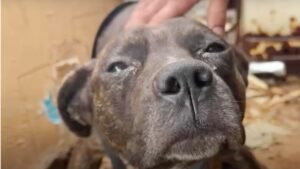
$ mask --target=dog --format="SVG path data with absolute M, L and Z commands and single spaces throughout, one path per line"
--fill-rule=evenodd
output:
M 172 19 L 155 28 L 141 27 L 124 31 L 120 25 L 124 25 L 135 4 L 129 3 L 124 11 L 122 7 L 117 8 L 118 15 L 107 23 L 110 27 L 97 33 L 93 50 L 93 59 L 69 76 L 60 89 L 58 97 L 58 107 L 62 118 L 69 129 L 80 137 L 93 137 L 102 142 L 110 150 L 123 158 L 136 168 L 145 169 L 197 169 L 257 169 L 261 167 L 250 152 L 244 145 L 245 137 L 244 128 L 242 124 L 245 108 L 245 93 L 247 82 L 248 63 L 244 56 L 219 36 L 214 33 L 205 26 L 188 18 L 180 17 Z

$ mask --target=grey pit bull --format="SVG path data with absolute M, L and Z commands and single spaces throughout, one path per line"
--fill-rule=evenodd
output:
M 259 165 L 249 151 L 243 146 L 245 138 L 242 122 L 245 109 L 245 91 L 247 84 L 247 62 L 243 56 L 221 38 L 206 27 L 192 20 L 181 17 L 170 20 L 155 28 L 141 27 L 132 30 L 122 31 L 122 26 L 128 17 L 134 5 L 128 5 L 125 10 L 120 10 L 117 16 L 109 23 L 109 27 L 96 37 L 94 52 L 95 58 L 71 75 L 66 80 L 60 90 L 58 98 L 58 105 L 62 118 L 71 131 L 82 137 L 88 137 L 93 133 L 97 139 L 105 142 L 105 146 L 126 160 L 136 168 L 145 169 L 185 169 L 189 168 L 210 169 L 259 169 Z

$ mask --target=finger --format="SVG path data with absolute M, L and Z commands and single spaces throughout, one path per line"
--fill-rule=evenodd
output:
M 216 33 L 220 35 L 224 35 L 224 28 L 226 20 L 226 13 L 228 0 L 210 0 L 208 9 L 207 18 L 209 20 L 207 20 L 209 28 L 210 28 Z
M 160 10 L 162 6 L 163 6 L 168 2 L 165 0 L 141 0 L 135 8 L 128 21 L 126 25 L 126 28 L 135 27 L 141 25 L 148 24 L 148 23 L 155 14 L 156 13 Z
M 161 10 L 150 19 L 149 25 L 154 26 L 159 24 L 165 21 L 166 20 L 174 17 L 183 15 L 186 12 L 193 7 L 193 5 L 197 3 L 199 1 L 197 0 L 169 0 Z

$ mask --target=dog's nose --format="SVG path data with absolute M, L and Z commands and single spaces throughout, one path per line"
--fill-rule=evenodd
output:
M 156 84 L 157 92 L 163 95 L 180 95 L 180 93 L 192 92 L 196 92 L 201 93 L 202 88 L 208 88 L 211 86 L 213 79 L 212 71 L 207 65 L 201 62 L 187 61 L 183 62 L 173 63 L 168 65 L 159 72 L 155 80 Z

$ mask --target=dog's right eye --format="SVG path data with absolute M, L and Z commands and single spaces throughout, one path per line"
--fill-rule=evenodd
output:
M 127 69 L 128 67 L 128 66 L 125 62 L 119 61 L 112 63 L 108 66 L 107 71 L 107 72 L 114 73 L 118 73 L 122 71 L 123 70 Z
M 225 48 L 222 44 L 215 42 L 210 44 L 209 44 L 205 50 L 204 51 L 204 52 L 211 53 L 216 53 L 221 52 L 225 50 Z

